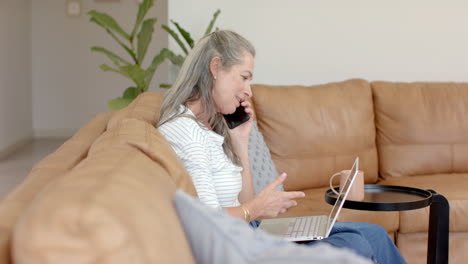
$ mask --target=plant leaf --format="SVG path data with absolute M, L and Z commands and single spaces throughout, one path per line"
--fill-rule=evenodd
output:
M 155 72 L 158 67 L 161 63 L 163 63 L 166 58 L 171 58 L 169 57 L 174 56 L 174 53 L 170 50 L 166 48 L 162 48 L 164 49 L 161 49 L 160 53 L 153 58 L 151 65 L 147 68 L 146 73 L 146 81 L 148 85 L 148 87 L 153 78 Z
M 194 42 L 192 38 L 191 37 L 190 33 L 188 32 L 184 29 L 176 22 L 172 20 L 170 21 L 175 25 L 179 32 L 183 37 L 190 47 L 191 48 L 193 48 L 194 44 Z
M 182 66 L 183 63 L 185 59 L 186 58 L 181 55 L 177 55 L 173 54 L 173 55 L 169 57 L 169 60 L 175 65 L 180 66 L 178 67 Z
M 184 52 L 187 56 L 188 55 L 188 51 L 184 44 L 183 43 L 180 39 L 176 32 L 175 32 L 166 25 L 163 24 L 162 27 L 165 31 L 169 33 L 169 34 L 178 44 Z
M 148 86 L 145 78 L 146 76 L 146 71 L 142 69 L 139 65 L 128 65 L 126 66 L 120 67 L 121 71 L 126 73 L 130 79 L 132 79 L 140 90 L 145 92 L 148 88 Z
M 120 67 L 122 63 L 123 64 L 126 65 L 130 64 L 129 62 L 123 59 L 117 55 L 113 53 L 102 47 L 97 46 L 93 46 L 91 49 L 91 51 L 101 53 L 105 55 L 111 60 L 112 60 L 117 67 Z
M 130 36 L 125 32 L 115 20 L 114 18 L 107 14 L 99 12 L 95 10 L 92 10 L 87 13 L 92 17 L 90 21 L 94 22 L 101 26 L 105 28 L 113 31 L 119 34 L 123 37 L 128 40 L 130 40 Z
M 142 65 L 144 57 L 145 57 L 147 50 L 152 38 L 152 35 L 154 31 L 154 24 L 155 24 L 157 20 L 156 18 L 152 18 L 144 21 L 140 31 L 138 35 L 137 57 L 138 65 Z
M 148 11 L 154 4 L 154 0 L 144 0 L 139 6 L 137 17 L 135 24 L 130 37 L 133 39 L 136 33 L 142 22 Z
M 118 38 L 117 37 L 113 32 L 108 29 L 106 29 L 106 32 L 110 34 L 117 42 L 123 49 L 127 51 L 127 52 L 132 58 L 135 63 L 137 63 L 137 60 L 135 52 L 127 46 Z
M 94 22 L 99 25 L 103 27 L 106 31 L 107 33 L 111 35 L 112 38 L 115 38 L 113 39 L 128 52 L 135 62 L 136 64 L 136 57 L 135 53 L 120 40 L 111 30 L 107 28 L 103 25 L 97 20 L 93 18 L 91 18 L 90 21 Z
M 133 99 L 137 97 L 140 93 L 138 89 L 135 87 L 129 87 L 124 91 L 122 99 L 123 98 L 126 99 Z
M 166 89 L 171 88 L 172 85 L 170 84 L 160 84 L 159 88 L 160 87 L 161 88 L 165 88 Z
M 121 97 L 113 99 L 108 102 L 107 106 L 109 109 L 114 111 L 117 110 L 121 109 L 127 106 L 131 103 L 133 99 L 123 98 L 119 98 Z
M 105 29 L 106 29 L 106 26 L 105 25 L 101 23 L 93 17 L 89 19 L 91 20 L 90 21 L 95 23 Z
M 124 76 L 125 77 L 130 78 L 127 73 L 122 71 L 118 69 L 113 68 L 105 64 L 101 64 L 103 65 L 100 65 L 100 69 L 106 72 L 110 71 L 113 72 L 118 73 Z
M 213 17 L 209 24 L 209 25 L 206 30 L 204 35 L 206 35 L 212 32 L 212 29 L 214 25 L 216 20 L 217 20 L 217 18 L 221 12 L 220 9 L 216 9 L 218 10 L 213 14 Z

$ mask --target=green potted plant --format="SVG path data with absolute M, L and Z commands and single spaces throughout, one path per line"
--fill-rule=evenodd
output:
M 143 0 L 139 5 L 138 11 L 135 23 L 131 32 L 129 33 L 122 28 L 113 17 L 105 13 L 94 10 L 89 11 L 90 21 L 103 28 L 124 50 L 128 58 L 126 59 L 107 49 L 99 46 L 95 46 L 91 47 L 91 51 L 101 53 L 111 60 L 113 67 L 106 64 L 99 65 L 101 69 L 106 72 L 115 72 L 133 81 L 135 85 L 126 88 L 121 97 L 110 100 L 107 105 L 110 110 L 117 110 L 125 107 L 129 104 L 140 94 L 147 91 L 153 79 L 155 72 L 159 66 L 167 59 L 177 66 L 181 66 L 189 52 L 187 48 L 177 33 L 165 24 L 161 26 L 178 44 L 184 52 L 184 55 L 177 55 L 172 51 L 166 48 L 161 49 L 159 53 L 154 56 L 150 64 L 145 68 L 142 63 L 147 54 L 148 48 L 152 40 L 155 24 L 157 21 L 156 17 L 146 18 L 148 12 L 154 5 L 154 0 Z M 178 32 L 186 42 L 189 48 L 193 48 L 194 42 L 189 33 L 180 26 L 177 22 L 171 21 L 176 27 Z M 217 9 L 204 34 L 209 34 L 212 30 L 215 22 L 221 11 Z M 161 88 L 170 88 L 169 84 L 161 84 Z
M 157 20 L 155 17 L 149 18 L 145 18 L 148 14 L 149 9 L 154 6 L 154 0 L 145 0 L 139 4 L 138 12 L 135 23 L 131 32 L 126 32 L 117 22 L 114 18 L 107 14 L 94 10 L 89 11 L 90 21 L 102 27 L 123 49 L 127 53 L 128 60 L 107 49 L 99 46 L 95 46 L 91 47 L 91 51 L 101 53 L 110 59 L 114 66 L 103 64 L 99 67 L 106 72 L 114 72 L 132 80 L 135 86 L 128 87 L 123 93 L 122 96 L 109 101 L 107 105 L 109 109 L 114 110 L 120 109 L 125 107 L 135 98 L 140 94 L 148 90 L 153 79 L 154 74 L 159 65 L 167 58 L 174 55 L 167 49 L 162 49 L 159 54 L 155 55 L 148 66 L 144 68 L 143 63 L 153 36 L 154 26 Z

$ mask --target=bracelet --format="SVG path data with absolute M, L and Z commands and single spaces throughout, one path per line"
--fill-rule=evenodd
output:
M 250 222 L 250 213 L 248 209 L 248 208 L 243 205 L 240 206 L 243 211 L 244 215 L 244 218 L 246 222 Z

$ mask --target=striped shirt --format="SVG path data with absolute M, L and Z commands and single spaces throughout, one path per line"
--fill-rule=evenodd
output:
M 224 207 L 232 207 L 240 205 L 238 197 L 242 187 L 242 178 L 241 174 L 242 168 L 232 163 L 223 150 L 224 137 L 210 130 L 189 117 L 180 116 L 162 125 L 158 129 L 166 138 L 191 177 L 201 202 L 215 208 Z M 186 114 L 193 116 L 195 115 L 187 108 Z M 180 112 L 186 107 L 181 106 Z

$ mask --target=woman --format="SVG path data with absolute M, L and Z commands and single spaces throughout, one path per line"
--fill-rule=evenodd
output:
M 250 86 L 253 74 L 255 50 L 251 43 L 241 36 L 231 31 L 220 31 L 209 34 L 200 40 L 186 59 L 173 86 L 167 93 L 162 104 L 158 129 L 167 139 L 191 176 L 200 200 L 208 206 L 225 209 L 230 215 L 249 221 L 274 217 L 291 207 L 297 205 L 295 198 L 306 196 L 303 192 L 285 192 L 276 190 L 277 186 L 283 183 L 287 176 L 284 172 L 255 197 L 248 154 L 248 139 L 253 119 L 233 129 L 228 129 L 223 115 L 234 113 L 237 107 L 243 106 L 247 114 L 252 116 L 253 112 L 247 99 L 253 95 Z M 335 246 L 352 248 L 359 254 L 372 259 L 378 263 L 406 263 L 382 227 L 365 223 L 337 223 L 329 238 L 314 243 L 329 243 Z

